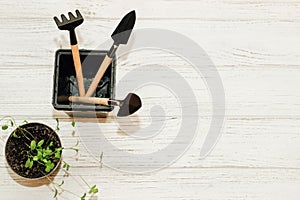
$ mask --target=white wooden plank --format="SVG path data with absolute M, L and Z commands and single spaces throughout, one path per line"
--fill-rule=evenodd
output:
M 299 28 L 300 24 L 297 22 L 256 22 L 252 23 L 244 22 L 206 22 L 196 21 L 187 24 L 185 20 L 176 20 L 171 23 L 167 20 L 163 20 L 159 23 L 155 20 L 137 20 L 136 28 L 156 28 L 172 30 L 187 36 L 198 44 L 205 50 L 216 65 L 237 66 L 251 67 L 255 65 L 262 67 L 276 66 L 279 67 L 286 67 L 286 65 L 293 65 L 297 66 L 299 62 L 299 50 L 298 46 L 294 44 L 299 42 Z M 39 19 L 31 22 L 18 21 L 8 27 L 2 28 L 0 33 L 2 46 L 1 50 L 1 68 L 6 68 L 5 65 L 19 66 L 26 65 L 43 67 L 53 65 L 54 61 L 54 52 L 60 48 L 69 48 L 68 32 L 58 30 L 52 19 Z M 94 49 L 109 39 L 111 33 L 119 20 L 108 21 L 106 20 L 88 19 L 82 26 L 78 28 L 79 46 L 86 49 Z M 36 38 L 43 38 L 37 42 L 35 42 Z M 14 37 L 10 37 L 13 33 Z M 164 59 L 172 58 L 168 57 Z
M 299 170 L 293 169 L 237 169 L 195 169 L 191 168 L 185 169 L 174 169 L 164 170 L 155 174 L 149 175 L 130 175 L 117 173 L 108 169 L 98 169 L 82 168 L 77 171 L 82 174 L 87 181 L 92 184 L 97 184 L 100 190 L 98 198 L 109 199 L 170 199 L 207 199 L 211 200 L 222 199 L 230 200 L 249 199 L 255 199 L 279 200 L 285 198 L 296 200 L 299 193 Z M 1 194 L 7 199 L 15 199 L 20 197 L 20 194 L 24 200 L 35 198 L 52 199 L 53 194 L 47 186 L 37 187 L 25 187 L 15 182 L 12 182 L 6 173 L 1 182 Z M 86 189 L 86 187 L 77 175 L 65 179 L 65 187 L 72 191 L 76 188 L 75 192 L 81 195 Z M 75 199 L 77 198 L 64 192 L 61 199 Z M 93 175 L 81 173 L 93 170 Z M 60 182 L 62 178 L 60 174 L 56 179 Z M 11 192 L 11 186 L 14 186 L 14 192 Z M 2 183 L 9 183 L 10 187 Z
M 201 159 L 199 155 L 209 124 L 209 120 L 201 119 L 202 123 L 192 145 L 182 157 L 168 168 L 186 168 L 190 167 L 197 168 L 253 168 L 257 169 L 278 168 L 282 169 L 286 168 L 297 169 L 300 163 L 300 158 L 298 154 L 299 148 L 298 126 L 299 120 L 287 119 L 248 119 L 235 119 L 227 120 L 221 137 L 212 153 L 206 159 Z M 136 139 L 124 134 L 119 134 L 118 124 L 111 119 L 101 123 L 101 129 L 105 134 L 106 139 L 117 147 L 131 154 L 139 154 L 141 155 L 154 152 L 169 145 L 172 141 L 172 137 L 177 134 L 176 130 L 176 119 L 169 119 L 159 135 L 149 139 L 143 140 Z M 62 122 L 61 123 L 61 131 L 59 132 L 62 142 L 65 147 L 72 147 L 83 136 L 92 135 L 93 130 L 89 128 L 89 123 L 77 121 L 77 126 L 84 126 L 84 129 L 78 129 L 74 136 L 71 126 L 71 122 Z M 81 167 L 92 167 L 98 165 L 98 157 L 94 158 L 86 151 L 84 145 L 91 144 L 95 139 L 95 135 L 87 142 L 82 142 L 80 146 L 80 153 L 77 160 L 73 158 L 74 153 L 69 151 L 65 151 L 65 158 L 72 166 Z M 55 120 L 41 119 L 27 119 L 31 121 L 43 122 L 55 128 Z M 136 164 L 125 157 L 120 157 L 119 160 L 123 160 L 125 165 L 135 168 Z M 7 135 L 10 131 L 1 134 L 2 148 Z M 110 154 L 104 154 L 103 161 L 110 157 Z M 4 157 L 0 168 L 4 168 L 5 164 Z M 143 125 L 147 125 L 146 120 L 142 120 Z M 25 118 L 18 118 L 21 121 Z
M 299 139 L 298 134 L 299 114 L 298 103 L 300 96 L 297 88 L 299 73 L 299 19 L 300 1 L 265 0 L 255 0 L 248 1 L 236 0 L 206 1 L 155 0 L 147 2 L 134 0 L 124 1 L 69 1 L 33 1 L 29 2 L 1 1 L 0 21 L 3 25 L 0 29 L 0 83 L 1 93 L 0 97 L 1 115 L 12 115 L 20 121 L 24 119 L 43 122 L 55 126 L 54 117 L 61 118 L 62 129 L 60 133 L 64 146 L 71 146 L 76 142 L 77 136 L 73 136 L 69 117 L 52 109 L 51 102 L 54 51 L 59 48 L 69 48 L 68 36 L 66 32 L 59 32 L 51 17 L 77 9 L 81 10 L 86 20 L 78 31 L 80 47 L 93 49 L 106 40 L 122 16 L 131 9 L 136 9 L 138 17 L 136 28 L 165 28 L 184 34 L 203 47 L 219 70 L 225 89 L 227 104 L 225 130 L 212 154 L 202 161 L 198 156 L 209 125 L 211 112 L 211 104 L 208 91 L 200 77 L 192 74 L 189 65 L 175 56 L 157 51 L 143 51 L 132 53 L 125 59 L 121 58 L 118 64 L 118 80 L 135 67 L 147 63 L 162 64 L 179 72 L 192 85 L 200 103 L 199 121 L 201 126 L 192 146 L 177 162 L 158 172 L 141 175 L 135 175 L 117 172 L 107 167 L 100 168 L 81 145 L 79 160 L 74 159 L 70 153 L 66 153 L 64 158 L 72 164 L 72 176 L 66 179 L 68 189 L 82 194 L 86 189 L 79 176 L 83 176 L 91 184 L 96 183 L 101 191 L 97 199 L 228 199 L 232 200 L 239 199 L 299 199 Z M 143 154 L 168 145 L 180 118 L 176 110 L 182 108 L 173 101 L 172 105 L 165 107 L 167 111 L 167 125 L 165 129 L 166 136 L 159 135 L 152 140 L 153 144 L 138 141 L 119 134 L 113 117 L 99 120 L 109 140 L 118 147 L 130 152 Z M 52 194 L 48 186 L 30 187 L 22 185 L 19 179 L 14 179 L 9 175 L 3 153 L 3 148 L 6 133 L 0 133 L 0 171 L 1 175 L 0 190 L 1 197 L 8 199 L 52 199 Z M 153 98 L 145 97 L 146 107 L 131 119 L 139 122 L 142 127 L 150 123 L 148 112 L 152 104 L 159 100 L 163 102 L 174 100 L 169 94 Z M 58 199 L 75 199 L 73 195 L 65 194 Z M 133 167 L 134 163 L 120 157 L 126 165 Z M 92 120 L 80 119 L 78 125 L 84 122 L 87 126 Z M 61 170 L 56 178 L 59 182 L 64 174 Z M 165 120 L 160 115 L 152 120 Z M 144 89 L 144 94 L 150 94 L 150 90 Z
M 141 18 L 160 19 L 164 18 L 171 19 L 176 19 L 180 18 L 188 20 L 198 19 L 208 21 L 225 21 L 230 20 L 245 21 L 266 20 L 295 21 L 299 20 L 299 1 L 295 0 L 284 1 L 280 0 L 266 0 L 262 1 L 256 0 L 246 0 L 248 1 L 240 0 L 203 1 L 193 0 L 184 1 L 176 0 L 155 0 L 146 2 L 137 0 L 127 0 L 129 1 L 116 0 L 112 2 L 107 0 L 100 1 L 92 0 L 85 2 L 78 0 L 70 0 L 60 1 L 58 0 L 42 2 L 37 0 L 32 0 L 34 1 L 16 3 L 13 1 L 1 1 L 1 18 L 9 19 L 21 16 L 24 20 L 33 18 L 37 19 L 44 18 L 50 18 L 54 15 L 59 15 L 76 9 L 80 9 L 86 18 L 108 18 L 119 19 L 121 16 L 126 14 L 129 10 L 136 9 L 138 14 Z
M 298 103 L 300 96 L 298 89 L 294 86 L 298 84 L 299 71 L 293 67 L 289 67 L 285 69 L 277 68 L 264 68 L 257 67 L 253 68 L 243 68 L 243 70 L 237 70 L 240 68 L 223 68 L 220 72 L 225 89 L 226 97 L 226 113 L 229 117 L 234 116 L 260 116 L 283 117 L 299 117 Z M 51 117 L 53 113 L 51 102 L 52 96 L 52 83 L 53 69 L 48 68 L 25 70 L 21 69 L 9 71 L 5 69 L 1 74 L 7 78 L 0 80 L 1 93 L 6 95 L 0 99 L 0 104 L 3 105 L 1 111 L 2 115 L 41 116 Z M 200 90 L 195 91 L 201 109 L 199 115 L 210 115 L 211 101 L 205 87 L 195 85 L 190 87 Z M 128 72 L 132 68 L 131 62 L 124 65 L 118 66 L 118 72 L 119 76 Z M 149 107 L 159 99 L 144 97 L 142 96 L 145 106 Z M 162 94 L 157 94 L 157 98 L 165 98 L 165 104 L 170 97 Z M 177 66 L 173 69 L 179 68 L 188 70 L 191 66 Z M 187 74 L 182 73 L 183 77 L 191 81 L 192 77 L 187 77 Z M 151 88 L 140 89 L 144 92 L 151 91 Z M 200 78 L 196 83 L 203 84 L 203 82 Z M 172 108 L 179 107 L 175 103 Z M 33 98 L 23 98 L 31 95 Z M 140 113 L 141 116 L 145 115 Z

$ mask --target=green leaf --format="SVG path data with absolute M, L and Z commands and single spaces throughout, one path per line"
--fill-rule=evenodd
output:
M 102 163 L 103 157 L 103 152 L 101 152 L 99 159 L 100 163 Z
M 53 145 L 53 141 L 51 141 L 49 145 L 49 147 L 52 147 Z
M 40 161 L 42 158 L 42 151 L 40 150 L 37 151 L 37 156 Z
M 64 184 L 64 180 L 62 180 L 62 182 L 57 186 L 61 186 L 60 187 Z
M 47 156 L 51 155 L 53 153 L 52 150 L 47 148 L 44 152 L 44 155 Z
M 81 198 L 81 200 L 85 200 L 86 194 L 85 192 Z
M 69 170 L 70 166 L 69 164 L 64 161 L 63 160 L 64 165 L 63 163 L 63 167 L 67 172 Z
M 30 168 L 31 162 L 30 158 L 28 158 L 25 164 L 25 168 Z
M 95 185 L 91 187 L 89 191 L 89 194 L 93 194 L 91 193 L 95 194 L 98 193 L 98 189 L 96 185 Z
M 30 146 L 30 148 L 32 151 L 35 150 L 36 146 L 36 144 L 35 140 L 32 140 Z
M 45 172 L 49 173 L 51 170 L 50 166 L 46 166 L 45 171 Z
M 53 163 L 50 161 L 49 160 L 46 164 L 45 172 L 46 170 L 46 172 L 50 172 L 54 167 L 55 166 L 54 163 Z
M 59 158 L 58 159 L 61 157 L 61 153 L 60 152 L 56 152 L 55 154 L 55 158 Z
M 59 125 L 59 120 L 60 119 L 56 118 L 56 122 L 57 122 L 56 126 L 56 130 L 59 131 L 60 130 Z
M 34 156 L 33 159 L 33 161 L 38 161 L 39 160 L 38 156 Z
M 13 135 L 13 137 L 18 139 L 20 138 L 22 138 L 15 133 L 17 132 L 14 132 Z
M 8 129 L 8 125 L 2 125 L 2 130 L 7 130 Z
M 44 139 L 40 141 L 39 141 L 37 145 L 39 147 L 41 147 L 44 143 Z
M 72 121 L 72 127 L 75 127 L 76 124 L 75 121 Z
M 13 120 L 10 120 L 10 124 L 13 128 L 14 124 Z
M 56 198 L 58 194 L 58 191 L 55 187 L 55 190 L 53 198 Z
M 33 166 L 34 162 L 32 161 L 31 160 L 29 168 L 31 169 Z

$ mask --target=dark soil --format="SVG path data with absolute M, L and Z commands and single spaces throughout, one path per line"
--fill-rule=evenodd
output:
M 51 148 L 53 152 L 57 148 L 61 147 L 61 143 L 59 138 L 55 131 L 49 127 L 43 124 L 35 123 L 29 123 L 24 125 L 20 126 L 21 130 L 17 128 L 9 137 L 6 144 L 5 151 L 5 155 L 8 163 L 14 172 L 23 177 L 28 178 L 34 179 L 35 178 L 39 178 L 51 173 L 56 167 L 48 173 L 45 172 L 45 166 L 36 162 L 34 162 L 32 169 L 25 168 L 25 164 L 27 160 L 27 151 L 30 150 L 30 142 L 32 142 L 27 139 L 33 140 L 34 139 L 37 143 L 44 139 L 44 143 L 41 147 L 45 148 L 49 145 L 52 140 L 53 144 Z M 51 161 L 57 166 L 61 159 L 55 159 Z M 12 137 L 14 132 L 21 138 Z

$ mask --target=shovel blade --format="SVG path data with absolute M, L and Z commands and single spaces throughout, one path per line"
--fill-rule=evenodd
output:
M 134 10 L 133 10 L 125 16 L 123 18 L 111 36 L 114 41 L 114 44 L 118 45 L 121 44 L 127 44 L 133 28 L 135 24 L 136 18 L 136 14 Z
M 128 116 L 134 113 L 142 107 L 142 103 L 140 97 L 133 93 L 129 93 L 123 101 L 121 102 L 119 111 L 118 112 L 117 116 L 119 117 L 123 117 Z

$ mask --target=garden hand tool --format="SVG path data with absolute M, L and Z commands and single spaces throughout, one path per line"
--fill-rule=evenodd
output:
M 71 96 L 68 98 L 70 102 L 77 102 L 93 104 L 98 104 L 102 105 L 111 106 L 109 105 L 119 106 L 120 108 L 117 115 L 119 117 L 123 117 L 128 116 L 134 113 L 141 108 L 142 104 L 141 100 L 139 96 L 133 93 L 129 93 L 124 100 L 118 100 L 107 98 L 87 97 L 83 97 Z
M 136 20 L 136 15 L 134 10 L 133 10 L 124 17 L 123 18 L 111 36 L 114 41 L 114 43 L 111 48 L 108 52 L 102 63 L 99 68 L 99 69 L 88 90 L 85 96 L 87 97 L 91 97 L 96 89 L 104 74 L 108 67 L 111 63 L 116 51 L 118 48 L 120 44 L 127 44 Z
M 82 69 L 79 51 L 76 35 L 75 30 L 76 27 L 83 23 L 84 20 L 81 14 L 77 9 L 76 12 L 76 17 L 70 12 L 68 13 L 69 19 L 67 19 L 65 15 L 62 14 L 61 17 L 62 21 L 61 21 L 56 17 L 54 17 L 54 20 L 60 30 L 68 30 L 70 35 L 70 40 L 72 53 L 75 69 L 78 85 L 79 92 L 80 96 L 84 96 L 85 94 L 84 82 L 82 73 Z

